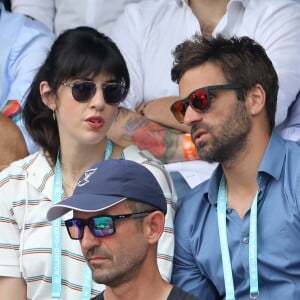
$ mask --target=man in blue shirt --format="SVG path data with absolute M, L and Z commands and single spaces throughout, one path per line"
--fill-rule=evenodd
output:
M 28 89 L 36 72 L 44 60 L 51 45 L 54 39 L 54 34 L 49 30 L 40 22 L 20 14 L 8 12 L 0 2 L 0 39 L 1 43 L 0 52 L 0 113 L 8 117 L 16 123 L 22 132 L 26 142 L 27 148 L 29 152 L 34 152 L 36 147 L 26 130 L 23 124 L 21 116 L 22 109 L 26 95 Z M 10 134 L 2 124 L 3 116 L 0 120 L 0 138 L 5 135 L 10 136 Z M 1 161 L 5 160 L 2 149 L 0 149 L 1 154 Z
M 259 299 L 300 299 L 300 208 L 300 147 L 298 143 L 282 139 L 273 131 L 278 89 L 278 77 L 270 60 L 261 46 L 248 37 L 227 39 L 221 36 L 209 40 L 196 35 L 193 40 L 188 40 L 177 47 L 174 53 L 175 61 L 172 71 L 172 79 L 179 83 L 180 100 L 174 103 L 171 109 L 177 120 L 191 126 L 191 135 L 199 156 L 204 161 L 220 163 L 210 179 L 195 188 L 183 201 L 177 212 L 175 219 L 175 253 L 172 283 L 204 299 L 257 299 L 259 294 Z

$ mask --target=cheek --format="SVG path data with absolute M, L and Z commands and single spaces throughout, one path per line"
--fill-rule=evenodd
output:
M 57 108 L 57 111 L 61 117 L 72 116 L 78 116 L 78 115 L 82 110 L 82 109 L 81 105 L 77 105 L 80 104 L 76 102 L 72 97 L 68 96 L 67 96 L 60 100 L 59 104 Z
M 88 249 L 86 249 L 84 243 L 83 245 L 81 240 L 77 242 L 79 242 L 80 243 L 81 251 L 84 257 L 86 257 L 86 256 Z
M 116 117 L 118 112 L 118 108 L 117 106 L 113 106 L 107 105 L 107 110 L 106 108 L 105 113 L 104 115 L 106 119 L 106 124 L 110 127 Z
M 145 251 L 145 244 L 143 240 L 138 240 L 137 237 L 133 238 L 130 238 L 127 233 L 124 237 L 126 236 L 127 238 L 118 239 L 118 242 L 109 245 L 111 253 L 114 253 L 114 259 L 117 264 L 121 264 L 125 262 L 123 261 L 128 261 L 132 260 L 132 258 L 136 257 L 137 254 L 144 253 Z

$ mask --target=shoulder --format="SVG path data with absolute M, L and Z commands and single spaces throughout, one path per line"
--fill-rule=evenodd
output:
M 279 136 L 276 132 L 273 132 L 270 138 L 270 140 L 263 159 L 262 166 L 268 170 L 268 168 L 272 170 L 277 170 L 277 174 L 280 170 L 275 169 L 277 164 L 277 168 L 282 168 L 282 166 L 287 166 L 292 169 L 298 169 L 298 165 L 300 162 L 300 142 L 291 141 L 283 138 Z M 275 160 L 277 163 L 275 166 L 273 163 Z
M 49 165 L 42 151 L 38 151 L 38 152 L 31 154 L 24 158 L 13 162 L 6 168 L 0 172 L 0 179 L 7 177 L 13 176 L 18 174 L 20 175 L 24 175 L 36 168 L 38 169 L 44 165 L 45 164 Z
M 210 179 L 205 181 L 194 188 L 182 199 L 178 208 L 176 209 L 175 218 L 175 239 L 181 243 L 185 240 L 186 244 L 190 244 L 193 240 L 197 241 L 201 235 L 206 233 L 205 228 L 209 228 L 215 222 L 216 212 L 216 206 L 217 198 L 220 167 L 218 167 Z
M 285 150 L 285 159 L 284 161 L 286 170 L 292 172 L 296 177 L 296 173 L 297 173 L 297 177 L 300 177 L 300 171 L 299 167 L 300 163 L 300 141 L 298 142 L 286 140 L 284 140 Z
M 2 32 L 7 35 L 14 31 L 14 37 L 18 37 L 21 36 L 28 39 L 28 38 L 43 34 L 48 36 L 54 39 L 54 34 L 41 22 L 33 19 L 29 17 L 22 14 L 3 11 L 1 9 L 1 23 L 5 24 L 5 32 Z
M 55 38 L 54 34 L 48 27 L 38 20 L 31 19 L 30 17 L 25 16 L 25 18 L 16 37 L 17 46 L 21 47 L 23 45 L 27 47 L 29 43 L 31 47 L 35 47 L 35 51 L 41 49 L 45 50 L 49 49 L 53 42 Z M 43 50 L 43 59 L 45 55 L 46 57 L 47 52 Z
M 195 187 L 188 193 L 185 196 L 181 202 L 181 207 L 180 205 L 181 210 L 185 210 L 186 208 L 189 209 L 192 204 L 194 208 L 197 208 L 198 206 L 209 205 L 208 196 L 211 182 L 211 178 L 201 183 Z
M 262 19 L 268 18 L 272 18 L 279 15 L 283 16 L 287 20 L 291 20 L 291 18 L 300 12 L 300 2 L 299 2 L 292 0 L 278 0 L 268 1 L 254 0 L 250 0 L 246 6 L 246 11 L 255 13 L 255 15 L 260 17 Z M 280 20 L 280 25 L 283 21 L 284 20 Z M 293 13 L 290 16 L 289 13 Z

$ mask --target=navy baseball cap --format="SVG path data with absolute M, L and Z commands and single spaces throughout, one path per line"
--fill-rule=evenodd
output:
M 165 197 L 160 185 L 152 173 L 144 166 L 131 160 L 119 159 L 113 160 L 106 160 L 95 164 L 82 175 L 79 180 L 72 196 L 65 200 L 53 205 L 47 212 L 47 217 L 50 221 L 60 217 L 71 210 L 75 210 L 85 212 L 99 212 L 115 205 L 127 199 L 134 200 L 151 205 L 166 214 L 167 210 L 167 206 Z

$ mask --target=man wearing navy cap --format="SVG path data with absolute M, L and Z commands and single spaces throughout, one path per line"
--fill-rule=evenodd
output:
M 142 299 L 193 300 L 198 299 L 171 285 L 162 278 L 159 272 L 156 258 L 158 241 L 164 229 L 165 216 L 167 209 L 166 200 L 160 185 L 151 171 L 147 167 L 132 161 L 119 159 L 121 160 L 107 160 L 96 164 L 82 175 L 72 196 L 67 199 L 56 204 L 49 209 L 47 216 L 50 221 L 60 217 L 69 211 L 73 209 L 73 218 L 65 221 L 66 227 L 71 238 L 79 240 L 83 254 L 92 272 L 94 282 L 106 284 L 105 291 L 93 299 L 103 299 L 107 300 L 118 299 Z

